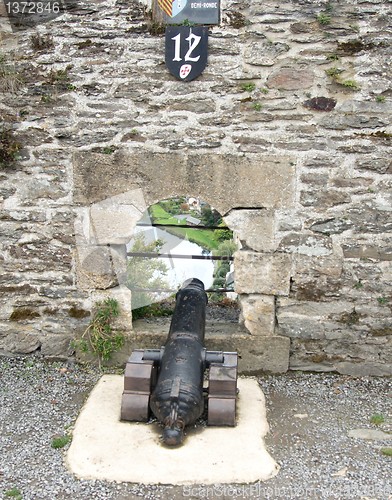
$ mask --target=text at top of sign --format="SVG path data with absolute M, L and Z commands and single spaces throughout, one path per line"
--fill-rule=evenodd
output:
M 153 0 L 153 17 L 154 21 L 161 22 L 165 24 L 180 24 L 185 21 L 189 21 L 189 23 L 206 25 L 219 24 L 220 20 L 220 0 L 214 1 L 171 0 Z

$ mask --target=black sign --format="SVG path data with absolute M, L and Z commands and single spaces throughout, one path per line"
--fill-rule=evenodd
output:
M 155 0 L 155 5 L 153 5 L 153 12 L 155 20 L 157 20 L 166 24 L 175 24 L 187 21 L 195 24 L 199 24 L 203 25 L 208 24 L 219 24 L 220 14 L 220 0 L 212 1 L 177 0 Z
M 165 57 L 166 65 L 172 75 L 181 80 L 186 81 L 191 81 L 201 74 L 205 68 L 207 63 L 208 49 L 208 28 L 196 26 L 191 27 L 185 26 L 168 26 L 166 29 L 166 50 Z

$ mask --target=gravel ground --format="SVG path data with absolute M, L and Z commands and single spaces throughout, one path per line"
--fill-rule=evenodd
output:
M 72 363 L 48 363 L 38 358 L 0 358 L 0 494 L 4 498 L 51 500 L 58 499 L 108 499 L 123 500 L 143 497 L 152 499 L 209 498 L 359 499 L 392 500 L 392 458 L 380 453 L 382 447 L 392 446 L 389 440 L 375 441 L 348 437 L 347 432 L 356 428 L 381 429 L 385 432 L 392 432 L 392 417 L 390 413 L 391 379 L 371 378 L 356 379 L 337 375 L 291 373 L 280 376 L 265 376 L 259 380 L 267 399 L 268 419 L 272 429 L 266 440 L 269 451 L 282 468 L 275 478 L 261 484 L 214 486 L 195 485 L 191 487 L 149 486 L 74 479 L 64 466 L 64 454 L 67 448 L 55 449 L 51 446 L 53 437 L 72 435 L 72 427 L 85 400 L 101 374 L 95 369 L 86 369 Z M 370 419 L 376 414 L 384 415 L 385 421 L 380 425 L 371 424 Z

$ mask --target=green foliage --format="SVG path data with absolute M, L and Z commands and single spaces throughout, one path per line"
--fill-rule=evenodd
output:
M 52 95 L 50 94 L 43 94 L 41 97 L 41 102 L 47 104 L 51 103 L 54 100 Z
M 114 146 L 107 146 L 102 148 L 102 153 L 104 154 L 108 154 L 108 155 L 112 154 L 116 151 L 116 147 Z
M 213 255 L 219 256 L 232 257 L 234 253 L 237 249 L 237 247 L 233 240 L 232 239 L 230 240 L 226 240 L 220 243 L 217 249 L 216 249 L 212 251 Z
M 95 311 L 89 325 L 80 339 L 74 340 L 72 344 L 74 348 L 78 348 L 85 353 L 90 353 L 98 357 L 100 367 L 102 361 L 108 361 L 114 352 L 119 350 L 124 344 L 125 339 L 123 333 L 113 331 L 113 323 L 115 319 L 119 314 L 119 307 L 118 302 L 114 299 L 109 298 L 95 304 Z
M 378 297 L 377 300 L 380 305 L 384 305 L 388 303 L 388 298 L 381 296 L 383 297 Z
M 16 500 L 22 500 L 22 494 L 19 489 L 15 488 L 5 491 L 4 496 L 8 498 L 13 498 Z
M 221 224 L 222 223 L 222 219 L 220 214 L 216 210 L 211 208 L 210 206 L 207 206 L 202 208 L 201 214 L 201 218 L 203 225 L 208 226 L 217 226 Z
M 163 210 L 167 212 L 172 215 L 176 215 L 189 211 L 189 205 L 186 209 L 185 206 L 185 200 L 185 197 L 175 198 L 167 200 L 164 200 L 158 203 L 159 206 L 163 208 Z
M 331 23 L 331 16 L 324 12 L 321 12 L 316 18 L 318 23 L 323 26 L 328 25 Z
M 213 281 L 213 287 L 216 288 L 223 288 L 225 285 L 225 277 L 216 277 Z
M 352 90 L 359 91 L 360 89 L 360 87 L 358 83 L 354 80 L 346 80 L 338 82 L 339 83 L 345 87 L 350 89 Z
M 360 87 L 358 83 L 354 80 L 349 79 L 345 80 L 342 80 L 339 75 L 345 70 L 337 67 L 333 67 L 326 70 L 325 69 L 325 73 L 333 79 L 336 83 L 341 85 L 347 88 L 355 91 L 359 91 Z
M 56 90 L 61 91 L 70 91 L 75 90 L 76 87 L 70 83 L 69 70 L 73 67 L 69 65 L 65 69 L 53 70 L 53 69 L 49 72 L 46 84 L 53 86 Z
M 241 86 L 241 90 L 247 92 L 253 92 L 256 88 L 256 87 L 255 83 L 251 82 L 247 82 L 249 83 L 243 83 Z
M 16 93 L 18 89 L 22 86 L 23 82 L 22 78 L 18 73 L 12 61 L 8 59 L 5 55 L 0 53 L 0 91 L 12 93 Z
M 153 205 L 149 208 L 149 214 L 154 223 L 166 224 L 170 226 L 165 228 L 165 231 L 181 238 L 197 244 L 203 248 L 209 250 L 216 249 L 222 236 L 222 230 L 218 229 L 213 231 L 198 229 L 192 227 L 186 228 L 174 227 L 178 224 L 178 220 L 169 213 L 161 206 L 161 203 Z
M 376 101 L 376 102 L 380 103 L 384 103 L 386 101 L 386 97 L 382 95 L 377 95 L 375 99 Z
M 57 436 L 52 439 L 51 443 L 51 447 L 55 449 L 59 449 L 65 447 L 71 440 L 72 439 L 70 435 L 64 435 L 62 436 Z
M 258 102 L 257 102 L 253 104 L 253 109 L 256 111 L 260 111 L 262 108 L 262 104 Z
M 148 26 L 148 30 L 151 35 L 154 36 L 159 36 L 164 34 L 166 29 L 166 25 L 164 23 L 156 22 L 150 22 Z
M 189 19 L 186 19 L 179 25 L 184 26 L 188 26 L 190 27 L 195 26 L 195 23 L 190 21 Z
M 381 449 L 381 453 L 386 456 L 392 457 L 392 448 L 388 447 L 385 447 Z
M 344 71 L 342 70 L 344 69 L 336 68 L 338 67 L 333 67 L 326 70 L 325 69 L 325 73 L 329 76 L 333 78 L 335 78 Z
M 154 303 L 154 304 L 143 306 L 137 309 L 134 309 L 132 313 L 132 319 L 134 320 L 142 318 L 160 317 L 171 316 L 174 309 L 165 303 Z
M 168 271 L 166 264 L 159 260 L 142 257 L 131 257 L 128 259 L 127 274 L 127 285 L 131 290 L 134 288 L 153 289 L 164 289 L 168 287 L 165 277 Z M 135 236 L 131 252 L 150 253 L 159 253 L 164 243 L 162 240 L 156 240 L 146 244 L 145 237 L 142 233 Z M 132 294 L 132 309 L 134 310 L 150 304 L 156 301 L 152 292 L 142 291 L 134 291 Z
M 0 167 L 5 168 L 13 165 L 15 161 L 18 157 L 18 154 L 21 148 L 21 144 L 17 140 L 14 133 L 11 129 L 3 128 L 0 131 Z
M 217 261 L 216 267 L 214 273 L 213 288 L 224 288 L 226 285 L 226 275 L 230 270 L 230 260 L 223 260 L 221 261 Z M 231 257 L 237 249 L 236 245 L 232 239 L 227 240 L 223 241 L 219 244 L 218 248 L 212 251 L 213 255 L 217 256 L 226 257 Z M 225 299 L 226 295 L 223 293 L 217 293 L 213 292 L 210 297 L 211 301 L 215 302 L 219 302 Z
M 230 271 L 230 266 L 228 262 L 223 261 L 219 267 L 215 274 L 217 277 L 221 277 L 225 278 L 227 273 Z
M 370 419 L 371 424 L 380 425 L 385 422 L 385 417 L 381 414 L 374 414 Z

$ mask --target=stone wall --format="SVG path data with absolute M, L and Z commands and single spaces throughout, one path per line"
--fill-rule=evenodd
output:
M 129 0 L 95 0 L 35 29 L 11 33 L 4 17 L 1 22 L 0 68 L 1 116 L 9 135 L 1 135 L 3 144 L 19 144 L 18 159 L 2 164 L 0 194 L 0 351 L 7 354 L 40 351 L 46 356 L 68 356 L 70 339 L 86 327 L 93 303 L 98 297 L 115 295 L 124 307 L 123 325 L 130 329 L 129 294 L 119 280 L 125 263 L 124 248 L 142 211 L 150 204 L 170 196 L 198 195 L 218 208 L 243 245 L 235 260 L 236 287 L 241 299 L 242 319 L 247 330 L 248 373 L 264 368 L 274 371 L 296 369 L 379 375 L 392 374 L 391 307 L 391 112 L 390 2 L 386 0 L 322 1 L 222 1 L 222 23 L 210 29 L 208 66 L 198 79 L 189 83 L 177 82 L 164 67 L 164 37 L 149 17 L 148 4 Z

